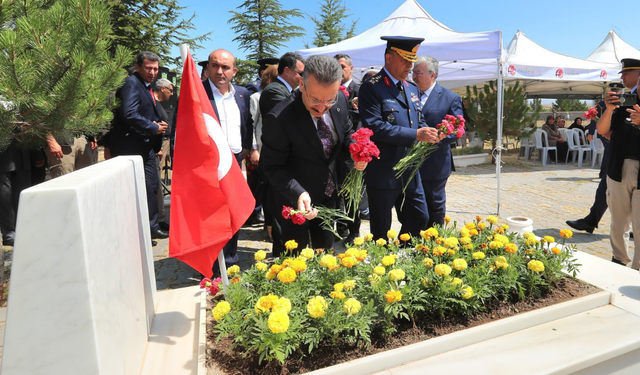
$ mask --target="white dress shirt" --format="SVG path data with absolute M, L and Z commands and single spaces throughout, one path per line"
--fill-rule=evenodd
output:
M 218 112 L 221 127 L 226 138 L 229 146 L 234 154 L 239 154 L 242 150 L 241 121 L 241 116 L 240 111 L 234 96 L 235 94 L 235 87 L 231 84 L 229 84 L 229 91 L 223 95 L 217 87 L 209 80 L 211 88 Z
M 424 107 L 428 98 L 433 90 L 436 84 L 436 81 L 434 81 L 430 88 L 421 94 L 420 100 L 421 100 L 422 107 Z

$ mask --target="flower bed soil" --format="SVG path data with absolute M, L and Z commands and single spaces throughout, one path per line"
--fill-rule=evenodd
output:
M 210 311 L 213 297 L 209 297 L 209 305 L 207 317 L 207 375 L 273 375 L 300 374 L 392 349 L 404 346 L 515 315 L 519 313 L 535 310 L 598 292 L 598 288 L 575 279 L 565 277 L 553 291 L 544 293 L 541 297 L 528 301 L 509 302 L 497 301 L 487 306 L 485 311 L 473 317 L 456 317 L 443 321 L 432 319 L 421 319 L 415 328 L 407 321 L 403 321 L 396 332 L 392 337 L 385 339 L 378 333 L 372 332 L 372 345 L 368 349 L 350 346 L 335 347 L 331 346 L 321 346 L 306 356 L 288 359 L 283 365 L 276 361 L 258 366 L 258 355 L 245 358 L 230 349 L 232 342 L 231 338 L 224 339 L 216 343 L 216 337 L 213 331 L 214 322 Z

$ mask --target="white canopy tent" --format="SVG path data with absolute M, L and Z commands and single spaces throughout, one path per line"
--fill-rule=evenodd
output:
M 346 53 L 352 58 L 355 78 L 360 79 L 365 72 L 372 69 L 379 70 L 384 63 L 384 52 L 386 44 L 380 37 L 398 35 L 426 38 L 418 51 L 418 55 L 431 55 L 440 61 L 438 83 L 446 87 L 457 87 L 497 79 L 499 70 L 498 66 L 501 54 L 501 31 L 465 33 L 453 31 L 433 18 L 414 0 L 407 0 L 390 15 L 377 25 L 352 38 L 327 46 L 296 51 L 306 58 L 312 55 L 334 55 L 338 53 Z
M 617 80 L 620 63 L 589 61 L 549 51 L 534 42 L 519 30 L 506 48 L 504 54 L 503 73 L 505 86 L 519 79 L 523 85 L 528 97 L 553 98 L 568 98 L 591 99 L 599 97 L 605 92 L 607 84 L 612 80 Z
M 614 30 L 610 30 L 603 41 L 586 59 L 590 61 L 602 62 L 616 64 L 616 63 L 620 66 L 621 59 L 626 58 L 631 58 L 640 59 L 640 51 L 630 45 L 620 38 Z

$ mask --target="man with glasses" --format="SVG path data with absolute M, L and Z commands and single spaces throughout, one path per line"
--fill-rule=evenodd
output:
M 393 168 L 406 154 L 415 141 L 435 143 L 439 142 L 437 129 L 425 126 L 418 89 L 415 84 L 406 80 L 417 58 L 417 50 L 424 39 L 398 36 L 394 37 L 382 36 L 387 43 L 384 68 L 377 74 L 361 85 L 359 95 L 359 109 L 362 125 L 372 130 L 374 134 L 371 138 L 377 145 L 380 150 L 380 159 L 373 159 L 365 175 L 365 180 L 369 201 L 371 233 L 377 238 L 386 238 L 387 231 L 391 228 L 392 218 L 391 209 L 395 207 L 398 219 L 402 225 L 401 233 L 409 233 L 414 236 L 419 236 L 420 231 L 426 229 L 429 217 L 419 173 L 414 177 L 403 192 L 411 170 L 398 178 Z
M 437 84 L 436 80 L 438 76 L 439 64 L 437 60 L 430 56 L 421 56 L 413 67 L 413 78 L 419 88 L 422 111 L 427 125 L 434 128 L 443 121 L 446 115 L 462 116 L 463 114 L 461 98 L 453 92 Z M 445 189 L 448 178 L 454 168 L 450 145 L 455 142 L 457 138 L 453 133 L 440 140 L 437 144 L 437 148 L 429 157 L 420 169 L 420 174 L 429 214 L 428 228 L 435 224 L 444 225 L 444 219 L 446 212 L 446 194 Z
M 348 110 L 347 99 L 339 89 L 341 78 L 341 66 L 336 60 L 328 56 L 312 56 L 306 62 L 303 79 L 298 90 L 279 104 L 263 119 L 262 152 L 259 166 L 268 180 L 273 198 L 271 209 L 275 214 L 275 220 L 280 225 L 282 238 L 286 240 L 295 240 L 298 244 L 298 250 L 307 247 L 330 249 L 334 243 L 334 234 L 322 227 L 320 219 L 316 219 L 318 205 L 335 209 L 337 201 L 336 159 L 341 152 L 348 152 L 348 147 L 353 141 L 350 137 L 353 132 Z M 296 225 L 290 220 L 284 219 L 281 213 L 284 205 L 305 212 L 307 221 L 301 225 Z M 282 244 L 274 242 L 273 252 L 275 256 L 281 256 L 284 251 Z M 367 163 L 359 162 L 354 164 L 357 170 L 363 170 Z
M 291 94 L 293 90 L 299 86 L 302 80 L 302 75 L 305 68 L 305 61 L 302 56 L 294 52 L 286 52 L 280 59 L 278 63 L 278 77 L 263 90 L 260 99 L 260 109 L 262 118 L 265 118 L 268 113 L 280 102 Z

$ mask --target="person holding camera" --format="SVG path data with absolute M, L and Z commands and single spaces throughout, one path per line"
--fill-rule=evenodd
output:
M 622 80 L 625 87 L 631 86 L 634 79 L 637 86 L 632 89 L 631 94 L 624 94 L 622 89 L 612 84 L 612 89 L 607 93 L 604 101 L 606 109 L 597 123 L 598 134 L 610 138 L 610 155 L 607 176 L 607 201 L 611 214 L 611 225 L 610 240 L 613 254 L 612 261 L 625 266 L 631 261 L 631 267 L 636 270 L 640 269 L 640 192 L 637 188 L 640 184 L 640 174 L 638 173 L 640 165 L 640 109 L 637 88 L 640 71 L 640 60 L 632 59 L 622 59 Z M 635 250 L 633 260 L 629 258 L 627 250 L 627 242 L 624 235 L 628 230 L 629 221 L 631 221 L 634 238 Z

